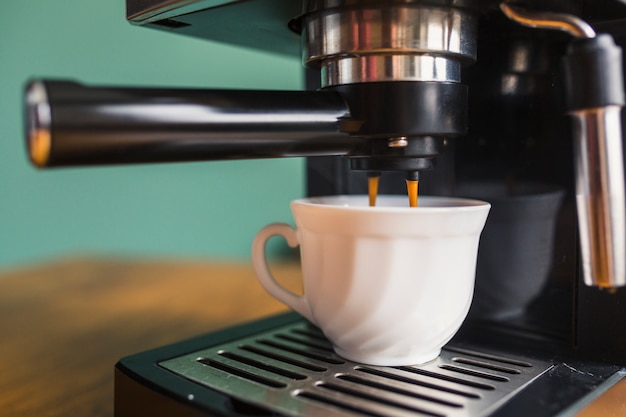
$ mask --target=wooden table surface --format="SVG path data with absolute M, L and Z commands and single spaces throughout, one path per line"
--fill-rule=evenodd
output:
M 258 283 L 250 265 L 233 263 L 167 262 L 96 259 L 70 259 L 40 266 L 0 273 L 0 416 L 24 417 L 113 416 L 113 372 L 116 361 L 125 356 L 195 336 L 224 327 L 285 311 L 285 307 L 266 293 Z M 277 277 L 284 277 L 287 282 L 299 273 L 295 266 L 277 266 L 272 268 Z
M 267 294 L 258 283 L 249 264 L 123 260 L 117 259 L 69 259 L 0 273 L 0 416 L 23 417 L 53 417 L 68 416 L 97 417 L 113 415 L 113 369 L 117 360 L 125 356 L 229 326 L 285 311 L 285 307 Z M 580 412 L 579 417 L 626 416 L 626 379 L 603 396 L 605 403 L 598 402 Z M 295 265 L 278 265 L 271 267 L 274 274 L 291 289 L 299 291 L 300 272 Z

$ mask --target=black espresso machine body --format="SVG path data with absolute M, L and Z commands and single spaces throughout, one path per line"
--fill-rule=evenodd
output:
M 93 88 L 71 82 L 33 81 L 26 90 L 27 139 L 31 161 L 41 167 L 196 160 L 307 156 L 307 194 L 367 194 L 367 177 L 380 176 L 380 193 L 405 193 L 404 179 L 420 179 L 420 193 L 477 197 L 491 201 L 493 209 L 482 237 L 472 310 L 462 328 L 436 361 L 420 366 L 392 368 L 357 365 L 336 356 L 321 333 L 294 313 L 270 318 L 124 358 L 115 367 L 115 416 L 285 415 L 550 416 L 571 414 L 626 377 L 626 304 L 623 207 L 624 200 L 622 138 L 623 74 L 618 46 L 626 47 L 626 5 L 619 1 L 531 1 L 516 3 L 473 0 L 200 1 L 127 0 L 127 18 L 133 24 L 302 57 L 306 67 L 307 91 L 285 92 L 163 89 Z M 164 102 L 170 114 L 186 116 L 162 118 Z M 611 41 L 595 33 L 610 33 Z

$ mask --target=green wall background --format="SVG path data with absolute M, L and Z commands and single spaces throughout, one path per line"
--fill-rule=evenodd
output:
M 249 258 L 251 241 L 261 226 L 274 221 L 291 221 L 289 201 L 304 194 L 303 159 L 283 159 L 69 169 L 37 170 L 29 165 L 23 143 L 22 114 L 22 92 L 27 79 L 36 77 L 73 79 L 87 84 L 260 89 L 298 89 L 302 86 L 301 65 L 298 59 L 283 57 L 133 26 L 125 22 L 125 0 L 31 0 L 20 2 L 1 2 L 0 11 L 0 269 L 68 256 L 97 254 L 150 257 L 174 257 L 241 260 Z

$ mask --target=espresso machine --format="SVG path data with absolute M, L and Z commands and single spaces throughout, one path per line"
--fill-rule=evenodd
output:
M 496 198 L 481 244 L 472 310 L 462 328 L 435 361 L 420 366 L 378 367 L 352 363 L 336 356 L 321 332 L 294 313 L 272 317 L 121 359 L 115 368 L 115 416 L 287 415 L 292 416 L 529 416 L 571 415 L 626 377 L 626 216 L 622 133 L 624 96 L 623 47 L 626 43 L 626 3 L 619 0 L 532 0 L 516 2 L 484 0 L 127 0 L 127 19 L 135 25 L 289 55 L 302 55 L 307 88 L 302 91 L 266 91 L 90 87 L 72 81 L 32 80 L 25 92 L 26 138 L 30 161 L 40 167 L 307 156 L 307 194 L 367 194 L 368 177 L 380 177 L 380 193 L 406 193 L 404 180 L 420 180 L 420 194 L 474 196 L 489 200 L 488 188 L 504 187 L 506 204 Z M 529 214 L 540 220 L 529 223 L 525 216 Z M 505 258 L 494 272 L 490 266 Z

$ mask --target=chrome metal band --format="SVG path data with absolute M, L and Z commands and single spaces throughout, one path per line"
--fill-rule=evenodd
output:
M 577 142 L 576 173 L 576 184 L 577 204 L 584 279 L 586 284 L 609 288 L 626 285 L 626 266 L 624 262 L 626 255 L 626 201 L 624 181 L 624 169 L 622 157 L 621 122 L 619 105 L 572 112 Z
M 427 55 L 364 55 L 366 56 L 350 57 L 328 61 L 322 68 L 321 81 L 322 87 L 363 82 L 400 81 L 422 81 L 461 82 L 461 64 L 457 61 L 442 57 Z
M 428 54 L 442 56 L 452 55 L 462 60 L 473 61 L 476 56 L 476 18 L 468 10 L 410 4 L 406 5 L 384 6 L 341 9 L 334 9 L 305 16 L 303 31 L 303 60 L 307 65 L 339 57 L 381 54 Z

